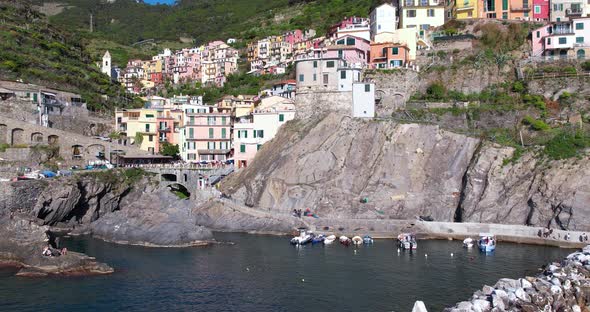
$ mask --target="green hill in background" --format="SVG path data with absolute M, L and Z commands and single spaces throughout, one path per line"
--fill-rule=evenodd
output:
M 129 100 L 123 97 L 124 93 L 120 85 L 111 81 L 108 76 L 102 74 L 85 50 L 82 41 L 79 36 L 58 29 L 48 24 L 45 17 L 21 1 L 0 1 L 0 79 L 16 80 L 21 79 L 25 82 L 38 84 L 54 88 L 80 93 L 88 104 L 89 108 L 95 110 L 110 109 L 116 105 L 121 106 L 129 105 Z M 102 96 L 106 95 L 108 99 Z

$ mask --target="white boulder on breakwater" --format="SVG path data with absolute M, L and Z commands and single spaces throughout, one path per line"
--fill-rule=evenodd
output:
M 588 311 L 590 307 L 590 245 L 585 247 L 580 251 L 572 253 L 559 263 L 552 263 L 546 266 L 541 274 L 535 277 L 528 277 L 517 279 L 502 278 L 493 286 L 485 285 L 482 289 L 474 293 L 470 300 L 461 302 L 450 308 L 445 309 L 446 312 L 491 311 Z

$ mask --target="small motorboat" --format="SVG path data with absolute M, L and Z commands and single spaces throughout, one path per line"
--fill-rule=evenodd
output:
M 473 247 L 474 243 L 474 240 L 471 238 L 470 237 L 466 238 L 463 242 L 463 246 L 464 248 L 468 248 L 468 249 Z
M 319 235 L 318 235 L 312 238 L 312 244 L 316 244 L 324 242 L 325 238 L 325 235 L 321 234 Z
M 308 243 L 312 241 L 313 237 L 312 234 L 308 233 L 306 229 L 304 228 L 299 228 L 299 235 L 291 239 L 290 243 L 293 245 L 303 245 Z
M 349 238 L 345 236 L 341 236 L 339 239 L 340 243 L 346 246 L 349 246 L 351 242 L 350 238 Z
M 330 235 L 326 237 L 325 237 L 323 241 L 324 244 L 326 245 L 331 244 L 336 240 L 336 236 L 334 235 Z
M 363 236 L 363 243 L 366 244 L 373 244 L 374 241 L 372 237 L 368 235 L 364 235 L 366 236 Z
M 359 236 L 354 236 L 352 239 L 353 244 L 356 245 L 362 245 L 363 243 L 363 239 Z
M 480 250 L 486 252 L 491 252 L 495 250 L 496 246 L 496 240 L 495 235 L 494 235 L 490 233 L 480 233 L 479 237 L 478 244 Z
M 398 235 L 398 244 L 401 249 L 408 250 L 416 250 L 417 248 L 417 242 L 414 234 L 410 233 L 403 233 Z

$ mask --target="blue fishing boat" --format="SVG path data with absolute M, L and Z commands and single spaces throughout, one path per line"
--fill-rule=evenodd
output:
M 367 235 L 363 236 L 363 243 L 366 244 L 373 244 L 373 238 L 371 237 L 372 236 Z
M 325 235 L 321 234 L 316 236 L 312 238 L 312 244 L 314 244 L 323 243 L 325 239 Z
M 480 250 L 484 252 L 491 252 L 495 250 L 496 246 L 496 240 L 495 235 L 494 235 L 490 233 L 480 233 L 478 241 L 478 245 Z

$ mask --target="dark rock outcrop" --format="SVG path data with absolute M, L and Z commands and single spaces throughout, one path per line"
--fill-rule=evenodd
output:
M 94 258 L 78 253 L 69 251 L 66 255 L 55 257 L 47 257 L 42 255 L 43 248 L 48 245 L 49 239 L 47 233 L 50 227 L 37 225 L 30 217 L 25 215 L 13 214 L 13 215 L 0 218 L 0 236 L 2 236 L 2 240 L 0 240 L 0 264 L 15 266 L 20 268 L 16 275 L 23 276 L 73 275 L 109 274 L 115 270 L 105 264 L 97 262 Z

